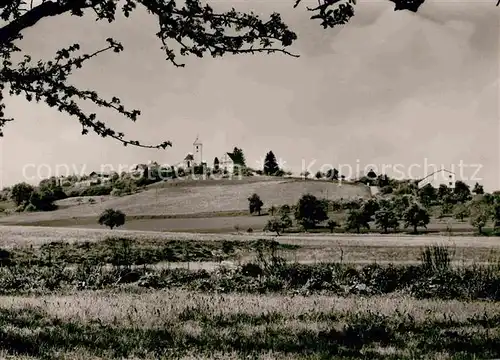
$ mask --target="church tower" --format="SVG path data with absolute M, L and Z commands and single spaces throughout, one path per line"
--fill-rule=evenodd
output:
M 198 135 L 193 143 L 193 148 L 194 164 L 199 165 L 201 165 L 203 160 L 202 152 L 203 146 L 199 139 Z

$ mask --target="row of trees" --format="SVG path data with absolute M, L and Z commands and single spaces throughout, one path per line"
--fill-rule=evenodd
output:
M 278 208 L 271 206 L 268 211 L 272 217 L 267 224 L 266 229 L 279 233 L 284 231 L 293 225 L 292 215 L 299 226 L 306 230 L 311 229 L 328 220 L 327 225 L 331 231 L 340 225 L 328 216 L 329 211 L 347 210 L 344 226 L 347 231 L 355 231 L 359 233 L 362 229 L 370 229 L 370 224 L 374 223 L 376 228 L 387 234 L 390 230 L 397 231 L 401 226 L 412 229 L 415 234 L 420 226 L 426 228 L 430 221 L 431 216 L 430 209 L 421 203 L 419 196 L 408 194 L 386 198 L 372 199 L 356 201 L 329 201 L 317 198 L 309 193 L 301 197 L 295 206 L 284 205 Z M 489 221 L 493 222 L 495 228 L 500 226 L 500 195 L 482 194 L 477 194 L 478 185 L 475 189 L 476 196 L 463 203 L 459 202 L 453 205 L 453 214 L 455 218 L 462 220 L 469 217 L 471 225 L 481 233 Z M 253 194 L 248 200 L 250 213 L 261 215 L 264 204 L 257 194 Z M 459 187 L 458 194 L 464 190 Z
M 382 199 L 378 201 L 372 199 L 364 201 L 360 208 L 350 209 L 348 212 L 345 224 L 346 230 L 359 232 L 363 228 L 370 229 L 370 222 L 375 221 L 376 227 L 386 232 L 390 229 L 396 230 L 400 225 L 401 220 L 405 227 L 413 227 L 414 232 L 417 232 L 417 228 L 421 226 L 425 227 L 429 223 L 430 217 L 426 209 L 417 202 L 411 202 L 407 199 L 408 203 L 403 205 L 405 209 L 401 212 L 397 210 L 402 206 L 396 202 Z M 291 217 L 292 213 L 298 225 L 306 230 L 315 228 L 321 223 L 327 221 L 327 226 L 332 231 L 340 225 L 328 216 L 329 202 L 323 199 L 319 199 L 310 194 L 304 194 L 295 206 L 284 205 L 277 209 L 274 206 L 269 209 L 272 217 L 268 222 L 266 226 L 266 230 L 275 231 L 278 235 L 293 225 Z M 257 194 L 253 194 L 248 200 L 250 213 L 260 215 L 264 204 Z

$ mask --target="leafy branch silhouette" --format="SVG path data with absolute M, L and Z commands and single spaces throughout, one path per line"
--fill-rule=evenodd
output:
M 201 0 L 184 0 L 182 7 L 172 0 L 39 0 L 35 6 L 33 0 L 4 0 L 0 5 L 0 17 L 4 24 L 0 28 L 0 58 L 2 65 L 0 72 L 0 136 L 3 136 L 3 127 L 14 119 L 5 117 L 5 94 L 23 96 L 29 101 L 44 102 L 49 106 L 78 119 L 82 127 L 82 134 L 93 132 L 103 137 L 110 137 L 126 145 L 132 145 L 140 147 L 164 149 L 173 145 L 169 140 L 157 145 L 145 145 L 136 140 L 128 140 L 123 133 L 116 131 L 97 119 L 96 113 L 84 111 L 81 104 L 87 102 L 110 109 L 135 122 L 140 114 L 140 110 L 127 110 L 118 98 L 104 99 L 96 91 L 83 90 L 71 85 L 69 79 L 72 74 L 98 55 L 110 51 L 117 53 L 124 51 L 121 43 L 111 38 L 107 38 L 105 46 L 90 53 L 82 53 L 78 43 L 57 51 L 52 60 L 34 62 L 16 43 L 23 38 L 22 31 L 33 26 L 43 19 L 65 14 L 79 17 L 92 15 L 99 21 L 113 22 L 121 12 L 127 18 L 140 5 L 157 18 L 158 26 L 157 36 L 168 61 L 178 68 L 186 66 L 176 57 L 193 55 L 200 58 L 208 54 L 213 57 L 221 57 L 227 54 L 281 53 L 293 57 L 299 56 L 287 50 L 298 37 L 284 22 L 278 13 L 272 13 L 266 20 L 252 12 L 244 13 L 233 9 L 223 12 L 217 12 L 208 4 L 202 5 Z M 316 20 L 325 28 L 346 24 L 354 15 L 355 0 L 318 0 L 318 6 L 305 8 L 312 13 L 311 19 Z M 407 10 L 416 12 L 425 0 L 387 0 L 395 3 L 395 10 Z M 22 61 L 13 61 L 14 53 L 22 53 Z M 302 0 L 295 0 L 294 8 L 298 7 Z

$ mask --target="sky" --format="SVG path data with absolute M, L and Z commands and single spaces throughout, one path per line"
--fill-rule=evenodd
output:
M 247 0 L 222 4 L 219 0 L 214 6 L 232 5 L 241 10 L 253 9 L 264 16 L 277 10 L 300 38 L 290 50 L 301 55 L 298 59 L 284 55 L 229 55 L 223 58 L 183 58 L 186 68 L 176 68 L 166 61 L 156 37 L 157 25 L 155 18 L 143 11 L 136 11 L 129 21 L 120 16 L 114 24 L 96 22 L 92 16 L 80 18 L 61 16 L 44 20 L 24 33 L 23 49 L 35 58 L 47 59 L 59 48 L 78 42 L 87 53 L 105 44 L 107 36 L 123 42 L 126 51 L 119 54 L 109 53 L 93 59 L 71 79 L 75 85 L 97 91 L 105 97 L 119 96 L 127 107 L 141 109 L 142 116 L 134 123 L 110 111 L 98 109 L 99 118 L 131 138 L 154 144 L 170 139 L 174 146 L 165 150 L 150 150 L 124 146 L 118 142 L 91 134 L 82 137 L 79 122 L 42 104 L 29 103 L 19 96 L 7 99 L 7 115 L 16 118 L 15 122 L 7 124 L 0 142 L 0 187 L 23 181 L 36 184 L 41 178 L 103 169 L 119 171 L 150 160 L 168 164 L 179 163 L 193 148 L 192 144 L 198 134 L 203 146 L 203 155 L 208 164 L 236 146 L 243 149 L 249 166 L 258 167 L 266 153 L 272 150 L 284 168 L 297 172 L 307 170 L 311 172 L 333 165 L 348 176 L 369 168 L 398 177 L 421 177 L 442 166 L 457 173 L 457 178 L 473 184 L 477 181 L 490 190 L 500 189 L 499 62 L 499 35 L 500 11 L 493 0 L 463 2 L 427 0 L 417 13 L 394 11 L 390 1 L 358 1 L 354 18 L 346 26 L 325 30 L 301 7 L 293 9 L 293 0 Z

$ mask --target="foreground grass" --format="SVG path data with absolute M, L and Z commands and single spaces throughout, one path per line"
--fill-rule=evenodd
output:
M 218 262 L 230 259 L 238 259 L 245 254 L 254 253 L 262 247 L 263 241 L 246 241 L 248 242 L 226 240 L 220 241 L 201 241 L 193 240 L 189 241 L 173 240 L 162 241 L 158 240 L 135 239 L 111 237 L 99 242 L 88 242 L 72 243 L 60 241 L 42 244 L 38 247 L 20 247 L 8 250 L 0 250 L 0 264 L 10 266 L 41 266 L 81 264 L 141 265 L 150 264 L 156 264 L 162 262 L 184 262 L 211 261 Z M 300 246 L 274 242 L 278 251 L 288 251 L 296 249 Z
M 492 303 L 484 302 L 463 303 L 455 301 L 439 301 L 417 300 L 402 296 L 347 297 L 303 296 L 217 294 L 211 295 L 176 290 L 172 291 L 148 291 L 138 294 L 84 291 L 66 296 L 26 297 L 0 297 L 0 348 L 6 354 L 15 354 L 20 357 L 88 359 L 97 358 L 219 358 L 318 359 L 323 358 L 342 359 L 412 359 L 418 357 L 433 359 L 455 359 L 492 358 L 500 356 L 500 309 Z
M 184 239 L 136 237 L 108 238 L 101 233 L 86 242 L 83 235 L 70 241 L 39 241 L 33 245 L 19 244 L 0 250 L 0 357 L 18 359 L 195 359 L 206 358 L 229 359 L 467 359 L 500 357 L 500 263 L 492 261 L 486 265 L 458 266 L 452 262 L 457 249 L 440 246 L 421 248 L 404 244 L 409 238 L 379 238 L 369 247 L 370 237 L 361 237 L 351 246 L 358 254 L 377 253 L 410 254 L 417 264 L 355 264 L 345 261 L 305 264 L 287 261 L 281 256 L 302 257 L 322 253 L 328 259 L 334 246 L 341 248 L 328 237 L 297 237 L 291 243 L 255 239 Z M 214 271 L 161 267 L 158 263 L 187 261 L 192 264 L 238 258 L 242 253 L 253 254 L 245 263 L 217 267 Z M 462 256 L 486 256 L 487 248 L 461 246 Z M 477 242 L 484 245 L 489 239 Z
M 486 299 L 496 301 L 500 300 L 500 266 L 492 264 L 487 266 L 453 267 L 446 252 L 428 250 L 420 265 L 381 265 L 373 264 L 362 266 L 336 263 L 314 264 L 287 263 L 280 257 L 260 255 L 258 262 L 228 267 L 220 267 L 213 271 L 163 268 L 154 267 L 106 266 L 86 263 L 73 267 L 61 265 L 43 266 L 9 266 L 0 268 L 0 294 L 36 294 L 68 292 L 79 290 L 117 289 L 123 291 L 136 291 L 140 289 L 186 289 L 209 293 L 245 293 L 249 294 L 276 293 L 292 295 L 302 294 L 306 295 L 323 294 L 346 296 L 357 294 L 371 295 L 401 293 L 410 295 L 416 298 L 454 299 L 473 300 Z

